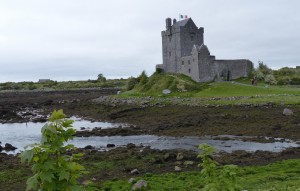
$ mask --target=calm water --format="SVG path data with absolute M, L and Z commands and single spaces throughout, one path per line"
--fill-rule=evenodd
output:
M 84 147 L 88 145 L 92 145 L 99 149 L 105 148 L 108 143 L 118 146 L 124 146 L 129 143 L 133 143 L 137 145 L 142 145 L 157 149 L 175 149 L 180 148 L 184 149 L 197 150 L 197 146 L 202 143 L 207 143 L 215 147 L 219 150 L 230 152 L 236 150 L 255 151 L 260 150 L 278 152 L 286 148 L 300 146 L 299 144 L 291 141 L 282 142 L 278 141 L 273 143 L 262 143 L 250 142 L 239 140 L 242 137 L 235 137 L 235 140 L 214 140 L 210 137 L 195 137 L 191 136 L 179 137 L 157 136 L 151 135 L 139 135 L 137 136 L 122 136 L 100 137 L 75 137 L 71 143 L 78 147 Z M 14 123 L 10 124 L 0 124 L 0 141 L 2 141 L 2 145 L 9 143 L 18 148 L 16 151 L 9 153 L 16 153 L 21 151 L 25 145 L 39 142 L 41 135 L 40 131 L 44 123 Z M 115 128 L 120 126 L 124 126 L 124 124 L 117 124 L 102 122 L 92 122 L 76 118 L 70 118 L 75 120 L 74 127 L 79 130 L 82 127 L 93 129 L 94 127 L 109 128 Z

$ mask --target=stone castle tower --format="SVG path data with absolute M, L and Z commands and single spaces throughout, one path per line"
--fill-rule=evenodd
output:
M 214 56 L 211 55 L 206 45 L 204 45 L 204 28 L 202 27 L 198 28 L 191 18 L 179 21 L 175 19 L 167 18 L 166 21 L 166 30 L 161 32 L 162 38 L 162 43 L 163 65 L 157 65 L 157 67 L 168 73 L 182 73 L 189 76 L 195 81 L 202 82 L 212 81 L 217 79 L 222 80 L 229 80 L 243 77 L 247 77 L 253 66 L 252 62 L 246 59 L 232 60 L 216 60 Z

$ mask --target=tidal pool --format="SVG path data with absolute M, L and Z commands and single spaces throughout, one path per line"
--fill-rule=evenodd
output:
M 261 143 L 241 140 L 244 137 L 235 136 L 231 136 L 230 140 L 216 140 L 215 137 L 197 137 L 193 136 L 175 137 L 166 136 L 144 135 L 133 136 L 110 136 L 98 137 L 94 136 L 88 137 L 75 137 L 70 143 L 78 147 L 82 148 L 88 145 L 92 145 L 97 149 L 106 149 L 106 144 L 114 144 L 118 147 L 127 145 L 129 142 L 137 145 L 150 146 L 151 148 L 163 150 L 164 149 L 185 149 L 198 151 L 197 146 L 202 143 L 206 143 L 215 147 L 220 151 L 231 152 L 237 150 L 243 150 L 253 152 L 259 150 L 266 151 L 279 152 L 287 148 L 300 146 L 299 144 L 290 140 L 281 141 L 276 139 L 274 143 Z M 13 154 L 24 150 L 24 146 L 29 144 L 38 143 L 40 140 L 41 134 L 40 130 L 44 123 L 14 123 L 10 124 L 0 124 L 0 140 L 2 144 L 9 143 L 18 148 L 18 149 L 12 152 L 7 152 Z M 120 126 L 124 126 L 124 124 L 119 124 L 103 122 L 93 122 L 72 117 L 74 121 L 74 126 L 78 131 L 82 127 L 93 129 L 94 127 L 109 128 L 116 128 Z

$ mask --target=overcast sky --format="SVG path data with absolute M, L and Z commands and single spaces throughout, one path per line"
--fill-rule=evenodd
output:
M 204 41 L 211 53 L 218 59 L 229 59 L 242 58 L 249 59 L 256 64 L 260 60 L 275 69 L 287 66 L 291 67 L 300 66 L 300 0 L 294 0 L 144 0 L 0 0 L 0 82 L 11 81 L 36 81 L 42 78 L 49 78 L 55 80 L 80 80 L 95 79 L 99 73 L 109 78 L 116 78 L 136 76 L 144 69 L 149 75 L 154 72 L 156 64 L 162 63 L 161 46 L 161 31 L 165 29 L 165 17 L 178 18 L 181 13 L 192 18 L 198 27 L 204 27 Z

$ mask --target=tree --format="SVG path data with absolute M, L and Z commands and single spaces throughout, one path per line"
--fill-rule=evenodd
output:
M 100 82 L 104 82 L 102 83 L 106 82 L 106 79 L 102 73 L 100 73 L 99 75 L 98 73 L 98 78 L 96 79 Z
M 42 128 L 42 134 L 41 143 L 26 146 L 32 148 L 21 153 L 21 162 L 28 161 L 29 164 L 33 164 L 32 169 L 34 175 L 27 180 L 27 186 L 26 190 L 30 190 L 57 191 L 79 191 L 83 189 L 78 186 L 78 182 L 77 180 L 83 172 L 84 168 L 75 162 L 73 162 L 81 158 L 82 154 L 66 154 L 75 149 L 74 145 L 69 144 L 65 146 L 65 143 L 73 138 L 75 131 L 72 127 L 73 120 L 66 119 L 66 117 L 61 110 L 53 112 L 49 119 L 50 123 L 45 124 Z
M 263 61 L 258 61 L 259 64 L 258 69 L 259 70 L 265 75 L 272 74 L 272 72 L 273 72 L 271 68 L 269 68 L 265 63 L 264 65 Z
M 142 71 L 142 72 L 137 78 L 138 83 L 142 85 L 146 84 L 148 81 L 148 77 L 145 71 Z

